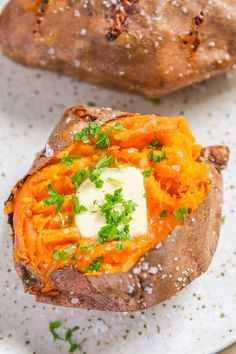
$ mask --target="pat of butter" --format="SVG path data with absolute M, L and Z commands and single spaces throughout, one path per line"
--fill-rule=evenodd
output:
M 77 190 L 77 195 L 81 204 L 85 206 L 89 211 L 83 212 L 75 217 L 75 223 L 82 237 L 87 238 L 91 238 L 98 237 L 98 233 L 102 226 L 106 225 L 105 219 L 99 210 L 98 205 L 104 204 L 105 200 L 104 198 L 107 193 L 113 194 L 116 189 L 122 188 L 122 197 L 126 200 L 132 200 L 136 205 L 135 211 L 131 214 L 132 218 L 130 222 L 130 233 L 131 237 L 142 235 L 147 233 L 147 213 L 146 198 L 144 197 L 145 191 L 143 180 L 143 176 L 140 170 L 134 167 L 129 167 L 120 169 L 114 168 L 109 168 L 101 174 L 100 178 L 104 183 L 102 188 L 98 188 L 89 180 L 85 180 Z M 112 183 L 113 179 L 122 183 L 118 187 L 115 182 Z

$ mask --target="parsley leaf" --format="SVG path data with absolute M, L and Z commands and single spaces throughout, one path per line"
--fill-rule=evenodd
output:
M 153 171 L 153 169 L 148 169 L 150 170 L 146 170 L 142 172 L 143 176 L 146 177 L 150 177 Z
M 116 247 L 116 251 L 118 251 L 118 252 L 125 247 L 125 242 L 121 241 L 117 243 Z
M 166 157 L 166 153 L 164 149 L 160 149 L 162 150 L 157 154 L 154 154 L 154 148 L 151 148 L 153 149 L 149 151 L 148 156 L 151 161 L 156 162 L 154 163 L 160 162 Z
M 109 177 L 108 176 L 107 181 L 116 187 L 118 187 L 122 185 L 124 183 L 116 179 Z
M 51 184 L 49 184 L 48 187 L 48 194 L 52 197 L 47 198 L 43 200 L 44 203 L 50 206 L 53 205 L 57 205 L 55 212 L 57 215 L 61 210 L 62 206 L 65 200 L 65 197 L 54 190 Z
M 102 256 L 99 256 L 95 258 L 92 263 L 91 263 L 85 268 L 83 270 L 84 273 L 87 272 L 99 271 L 100 270 L 102 266 L 103 258 Z
M 74 164 L 72 163 L 76 160 L 82 159 L 81 158 L 81 156 L 74 156 L 64 155 L 61 160 L 61 164 L 63 165 L 70 166 Z
M 154 104 L 156 105 L 160 105 L 161 101 L 160 102 L 160 98 L 149 98 L 149 101 Z
M 178 221 L 182 221 L 184 219 L 184 215 L 187 215 L 188 214 L 188 210 L 184 207 L 179 209 L 178 209 L 173 212 L 174 215 Z
M 156 139 L 155 139 L 151 141 L 151 145 L 152 147 L 156 147 L 160 148 L 164 145 L 163 144 L 160 140 Z
M 80 343 L 76 343 L 72 341 L 72 337 L 74 332 L 80 329 L 79 328 L 78 326 L 73 327 L 75 328 L 70 328 L 66 331 L 64 339 L 58 335 L 55 331 L 55 329 L 57 329 L 61 326 L 61 322 L 59 321 L 54 321 L 56 322 L 51 322 L 49 325 L 49 330 L 52 335 L 54 339 L 54 341 L 56 340 L 60 340 L 64 341 L 68 343 L 70 347 L 69 348 L 69 353 L 73 353 L 77 350 L 82 351 L 83 347 L 82 349 L 83 344 L 86 340 L 86 338 L 81 341 Z M 83 354 L 86 354 L 84 351 Z
M 91 101 L 88 101 L 87 104 L 87 106 L 91 107 L 95 107 L 96 106 L 95 102 Z
M 122 196 L 122 188 L 120 188 L 115 190 L 113 194 L 106 193 L 105 198 L 105 203 L 99 206 L 101 212 L 105 217 L 106 225 L 101 228 L 98 233 L 99 239 L 98 243 L 101 244 L 105 242 L 110 240 L 114 240 L 123 241 L 132 239 L 130 236 L 129 223 L 132 219 L 131 214 L 136 210 L 136 204 L 131 200 L 124 200 Z M 117 203 L 119 208 L 116 210 Z
M 162 210 L 159 214 L 160 217 L 162 218 L 167 216 L 167 211 L 166 210 Z
M 88 172 L 86 170 L 80 169 L 82 170 L 78 170 L 72 177 L 72 184 L 74 185 L 75 189 L 78 189 L 79 187 L 82 183 L 88 176 Z
M 91 143 L 90 138 L 94 137 L 97 141 L 95 145 L 95 149 L 103 149 L 109 146 L 110 146 L 110 136 L 114 130 L 125 130 L 125 129 L 120 122 L 117 122 L 114 127 L 110 129 L 107 133 L 102 131 L 102 130 L 101 126 L 94 122 L 90 122 L 87 127 L 86 127 L 80 132 L 74 134 L 74 141 L 76 141 L 80 140 L 84 143 L 87 144 Z
M 94 244 L 89 244 L 91 245 L 81 246 L 80 245 L 80 250 L 83 252 L 87 252 L 87 250 L 95 247 Z
M 223 225 L 225 222 L 226 216 L 224 214 L 221 218 L 221 224 Z
M 89 177 L 90 181 L 94 183 L 97 188 L 101 188 L 102 187 L 104 183 L 100 178 L 101 173 L 108 167 L 113 163 L 113 157 L 111 156 L 105 156 L 99 160 L 95 166 L 95 168 L 91 167 L 90 170 Z
M 80 213 L 88 210 L 85 206 L 81 205 L 80 204 L 79 199 L 76 195 L 72 195 L 72 197 L 74 204 L 74 214 L 76 215 L 80 214 Z
M 98 138 L 102 131 L 101 126 L 94 122 L 89 122 L 88 126 L 82 129 L 82 131 L 74 134 L 74 141 L 78 141 L 80 140 L 85 144 L 89 144 L 90 142 L 90 137 Z
M 58 334 L 55 330 L 59 328 L 60 328 L 61 324 L 61 322 L 60 321 L 56 321 L 54 322 L 50 322 L 49 326 L 49 330 L 53 337 L 54 341 L 57 340 L 63 340 Z
M 70 263 L 71 259 L 68 256 L 68 254 L 74 251 L 75 251 L 75 246 L 72 245 L 67 247 L 62 250 L 56 249 L 53 251 L 53 258 L 56 260 L 62 260 L 67 263 Z

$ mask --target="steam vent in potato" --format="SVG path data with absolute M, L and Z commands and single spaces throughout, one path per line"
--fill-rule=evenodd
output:
M 130 91 L 151 97 L 158 97 L 193 83 L 198 82 L 225 71 L 236 63 L 236 7 L 235 0 L 202 1 L 190 0 L 167 1 L 125 0 L 70 1 L 66 0 L 55 1 L 49 0 L 11 0 L 0 17 L 0 46 L 3 52 L 16 61 L 28 66 L 52 70 L 70 75 L 81 80 L 117 89 Z
M 229 152 L 225 146 L 215 146 L 204 149 L 196 143 L 185 117 L 160 117 L 152 115 L 131 114 L 113 110 L 78 106 L 68 110 L 53 132 L 45 148 L 37 157 L 27 175 L 15 185 L 5 207 L 13 233 L 15 267 L 24 284 L 25 291 L 35 295 L 38 301 L 58 305 L 110 311 L 134 311 L 147 308 L 169 298 L 207 270 L 215 251 L 220 231 L 222 196 L 222 181 L 220 170 L 226 166 Z

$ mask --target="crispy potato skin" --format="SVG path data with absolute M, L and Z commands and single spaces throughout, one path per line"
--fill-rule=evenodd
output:
M 182 226 L 175 229 L 162 243 L 161 247 L 155 248 L 146 253 L 142 258 L 129 272 L 91 276 L 86 276 L 68 267 L 54 271 L 51 276 L 55 291 L 50 294 L 43 294 L 40 289 L 44 287 L 42 281 L 32 268 L 22 262 L 15 264 L 17 271 L 23 282 L 26 291 L 36 295 L 38 301 L 62 306 L 101 310 L 106 311 L 134 311 L 146 309 L 169 298 L 207 270 L 215 251 L 220 233 L 222 196 L 222 181 L 220 169 L 227 165 L 229 150 L 220 146 L 203 149 L 203 157 L 212 155 L 210 151 L 214 151 L 214 163 L 210 162 L 212 177 L 212 188 L 210 193 L 195 213 L 186 217 Z M 90 121 L 96 121 L 102 124 L 120 117 L 131 117 L 135 115 L 109 109 L 90 108 L 82 106 L 77 106 L 67 111 L 62 119 L 58 124 L 49 139 L 48 143 L 55 154 L 68 146 L 73 139 L 73 135 L 66 133 L 72 129 L 80 130 Z M 47 157 L 44 149 L 37 157 L 31 169 L 25 178 L 39 170 L 49 163 L 53 156 Z M 21 188 L 23 180 L 18 183 L 17 188 Z M 12 227 L 12 214 L 8 220 Z M 224 160 L 221 159 L 224 150 Z M 148 262 L 148 269 L 144 266 Z M 221 152 L 216 154 L 217 149 Z
M 231 67 L 236 61 L 236 11 L 235 0 L 220 1 L 194 0 L 179 0 L 178 5 L 170 1 L 133 0 L 129 1 L 119 0 L 120 10 L 115 5 L 106 6 L 104 1 L 96 0 L 85 6 L 83 1 L 49 1 L 48 5 L 42 5 L 43 1 L 35 0 L 12 0 L 6 7 L 0 18 L 0 45 L 4 53 L 13 59 L 27 66 L 42 68 L 64 73 L 72 76 L 81 80 L 113 88 L 141 94 L 150 97 L 159 97 L 193 83 L 203 80 L 220 73 Z

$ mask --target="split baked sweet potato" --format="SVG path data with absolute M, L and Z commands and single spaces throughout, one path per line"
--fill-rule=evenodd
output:
M 185 117 L 160 117 L 153 115 L 130 114 L 112 110 L 78 106 L 68 110 L 53 132 L 45 148 L 37 157 L 29 173 L 14 187 L 5 207 L 13 232 L 15 265 L 26 291 L 36 295 L 36 300 L 57 305 L 112 311 L 134 311 L 147 308 L 169 298 L 207 270 L 216 248 L 221 223 L 222 185 L 220 169 L 227 165 L 228 148 L 220 146 L 203 149 L 196 144 Z
M 221 1 L 194 0 L 162 1 L 127 0 L 109 1 L 74 1 L 62 0 L 58 1 L 30 0 L 11 0 L 0 17 L 0 46 L 5 54 L 24 65 L 61 72 L 72 76 L 81 80 L 117 89 L 130 91 L 151 97 L 158 97 L 193 83 L 223 72 L 231 67 L 236 61 L 236 8 L 234 0 Z

